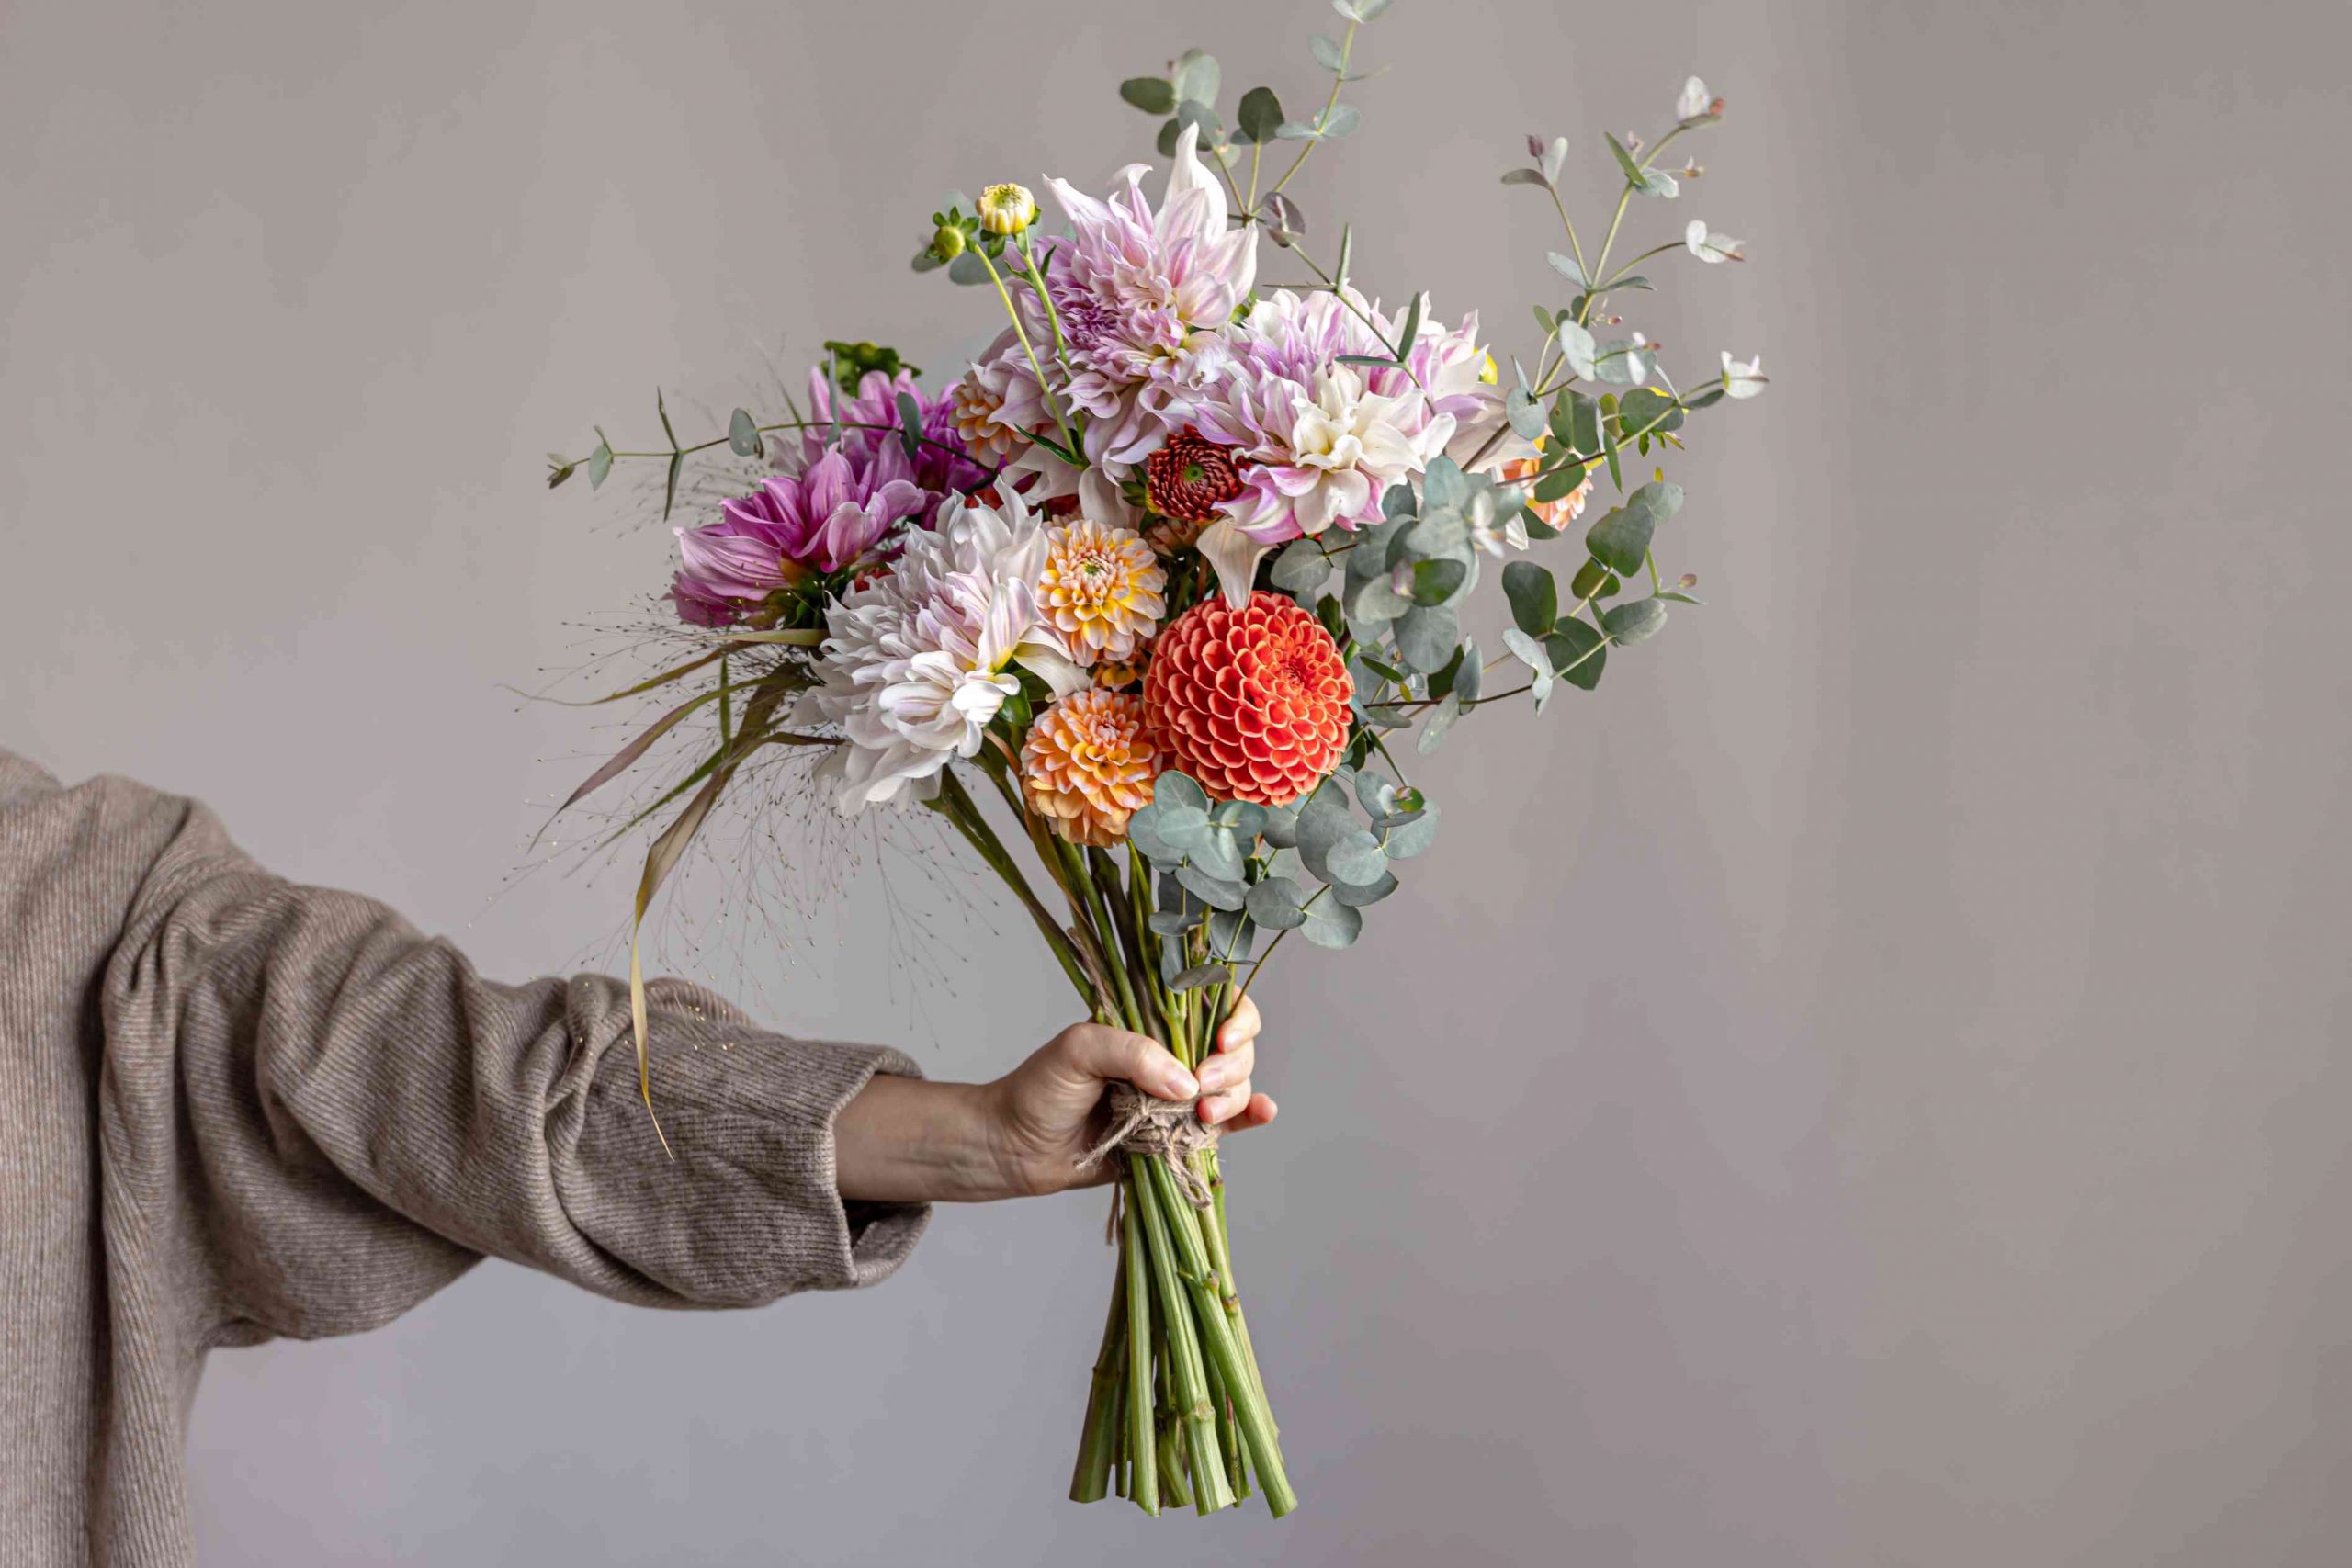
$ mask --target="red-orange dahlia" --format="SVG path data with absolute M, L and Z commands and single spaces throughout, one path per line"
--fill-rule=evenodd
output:
M 1211 797 L 1283 806 L 1307 794 L 1340 761 L 1347 742 L 1352 682 L 1337 646 L 1314 615 L 1281 595 L 1260 591 L 1238 612 L 1216 595 L 1193 607 L 1161 633 L 1154 646 L 1143 696 L 1147 722 L 1166 762 L 1193 777 Z

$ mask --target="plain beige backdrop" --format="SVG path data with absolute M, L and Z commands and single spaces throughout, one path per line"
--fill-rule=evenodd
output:
M 1284 1121 L 1236 1150 L 1240 1258 L 1304 1508 L 1293 1520 L 1164 1521 L 1059 1502 L 1108 1270 L 1095 1198 L 944 1213 L 910 1269 L 878 1291 L 727 1318 L 640 1314 L 492 1265 L 377 1336 L 217 1357 L 196 1407 L 194 1472 L 210 1562 L 1136 1562 L 1770 1564 L 2338 1563 L 2352 1529 L 2352 1222 L 2347 695 L 2346 24 L 2337 6 L 1400 2 L 1370 33 L 1363 133 L 1310 163 L 1298 189 L 1321 244 L 1353 218 L 1359 274 L 1524 340 L 1529 299 L 1557 299 L 1542 203 L 1495 183 L 1528 131 L 1565 132 L 1588 211 L 1610 187 L 1600 129 L 1655 129 L 1692 69 L 1731 99 L 1695 191 L 1634 209 L 1644 244 L 1699 216 L 1752 243 L 1744 268 L 1666 257 L 1638 321 L 1685 367 L 1761 351 L 1770 394 L 1696 422 L 1670 557 L 1713 601 L 1546 715 L 1485 714 L 1424 768 L 1449 827 L 1358 952 L 1269 971 L 1267 1078 Z M 1150 136 L 1111 87 L 1195 42 L 1304 104 L 1321 0 L 895 5 L 124 6 L 6 0 L 0 21 L 0 738 L 70 777 L 118 770 L 204 796 L 285 873 L 375 892 L 511 976 L 610 954 L 628 878 L 508 880 L 546 798 L 609 731 L 503 691 L 578 664 L 583 620 L 621 611 L 666 572 L 667 535 L 540 479 L 541 452 L 650 434 L 654 386 L 719 411 L 829 336 L 880 337 L 942 368 L 988 335 L 986 299 L 902 266 L 939 192 L 1056 172 L 1094 186 Z M 917 875 L 900 891 L 939 917 L 941 986 L 896 976 L 873 897 L 718 976 L 780 1026 L 906 1043 L 939 1075 L 990 1074 L 1060 1021 L 1065 1005 L 1032 945 Z

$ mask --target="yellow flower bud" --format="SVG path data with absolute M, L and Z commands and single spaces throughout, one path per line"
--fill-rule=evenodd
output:
M 952 261 L 961 254 L 967 246 L 962 228 L 953 225 L 942 225 L 934 231 L 933 249 L 942 261 Z
M 989 233 L 1004 236 L 1015 234 L 1028 228 L 1037 218 L 1037 208 L 1033 195 L 1026 187 L 1012 183 L 1000 183 L 984 188 L 978 205 L 981 224 Z

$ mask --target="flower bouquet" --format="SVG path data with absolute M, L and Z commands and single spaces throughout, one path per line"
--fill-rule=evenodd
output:
M 1347 229 L 1319 260 L 1291 185 L 1317 149 L 1352 131 L 1358 48 L 1385 0 L 1336 0 L 1345 30 L 1313 42 L 1329 85 L 1304 121 L 1259 86 L 1223 117 L 1216 62 L 1196 51 L 1118 91 L 1155 118 L 1170 171 L 1155 200 L 1142 164 L 1118 173 L 1104 197 L 1048 179 L 1062 223 L 1048 228 L 1028 189 L 1002 183 L 935 211 L 913 267 L 980 289 L 999 320 L 996 338 L 937 394 L 892 350 L 837 342 L 783 418 L 736 409 L 726 434 L 684 444 L 658 398 L 662 446 L 553 458 L 550 485 L 641 458 L 662 463 L 662 515 L 697 505 L 690 459 L 726 467 L 715 513 L 682 527 L 672 601 L 693 655 L 616 696 L 683 696 L 574 792 L 568 807 L 673 739 L 700 736 L 677 780 L 630 821 L 658 824 L 636 897 L 637 921 L 725 794 L 755 771 L 799 765 L 844 817 L 891 806 L 931 813 L 1007 886 L 1091 1017 L 1158 1038 L 1190 1067 L 1288 936 L 1344 949 L 1437 833 L 1440 809 L 1398 759 L 1425 756 L 1482 707 L 1596 687 L 1613 651 L 1656 636 L 1696 581 L 1661 576 L 1656 556 L 1681 490 L 1626 470 L 1682 444 L 1690 414 L 1762 387 L 1753 359 L 1679 388 L 1640 332 L 1619 333 L 1611 299 L 1650 287 L 1642 262 L 1740 260 L 1741 244 L 1695 220 L 1629 261 L 1618 256 L 1629 212 L 1678 197 L 1702 171 L 1660 154 L 1724 110 L 1694 77 L 1658 139 L 1605 138 L 1615 209 L 1596 246 L 1578 232 L 1560 189 L 1567 141 L 1529 138 L 1530 163 L 1501 176 L 1550 198 L 1566 303 L 1536 306 L 1532 345 L 1499 362 L 1473 315 L 1448 324 L 1419 292 L 1387 309 L 1357 287 Z M 1071 1496 L 1215 1511 L 1260 1491 L 1276 1517 L 1296 1503 L 1238 1290 L 1216 1138 L 1187 1107 L 1114 1091 L 1099 1156 L 1115 1164 L 1117 1269 L 1078 1446 Z M 1464 616 L 1495 560 L 1509 617 L 1491 659 Z M 636 940 L 639 1086 L 654 1108 Z M 1566 546 L 1601 481 L 1620 497 Z M 1278 254 L 1297 280 L 1270 284 L 1259 269 Z

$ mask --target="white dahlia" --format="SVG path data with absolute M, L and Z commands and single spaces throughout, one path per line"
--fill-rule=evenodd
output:
M 939 773 L 952 759 L 977 754 L 988 725 L 1019 687 L 1014 664 L 1041 675 L 1058 695 L 1085 684 L 1064 637 L 1042 611 L 1036 586 L 1051 548 L 1046 530 L 1016 493 L 1001 509 L 951 502 L 936 531 L 914 532 L 891 573 L 836 601 L 828 610 L 828 637 L 821 649 L 823 684 L 802 698 L 796 722 L 838 727 L 846 742 L 831 751 L 819 773 L 835 789 L 837 809 L 848 816 L 872 805 L 927 799 L 937 792 Z

